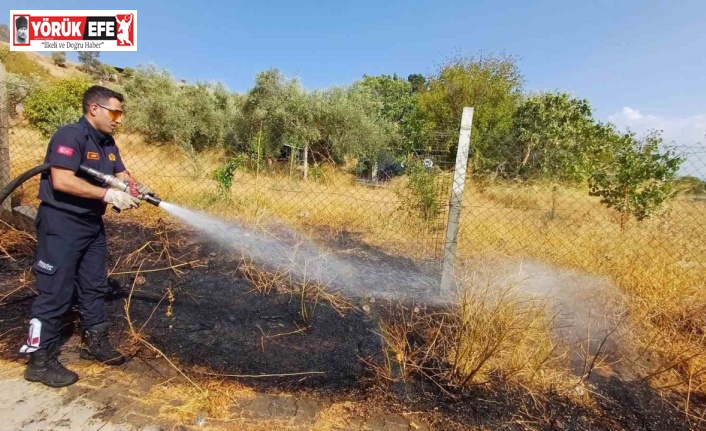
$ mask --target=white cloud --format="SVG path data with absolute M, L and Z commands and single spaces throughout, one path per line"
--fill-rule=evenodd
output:
M 665 143 L 670 143 L 673 141 L 674 145 L 694 147 L 699 143 L 706 146 L 706 114 L 701 114 L 685 117 L 666 117 L 649 114 L 644 114 L 637 109 L 629 107 L 624 107 L 621 111 L 612 115 L 608 116 L 608 121 L 612 122 L 621 130 L 628 128 L 640 136 L 653 129 L 662 130 Z

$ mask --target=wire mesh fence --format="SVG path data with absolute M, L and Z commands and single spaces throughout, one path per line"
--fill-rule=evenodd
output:
M 414 145 L 377 151 L 374 157 L 337 160 L 311 146 L 292 141 L 266 154 L 268 136 L 256 129 L 244 139 L 250 143 L 248 152 L 216 147 L 198 149 L 173 143 L 156 143 L 128 126 L 120 129 L 115 137 L 126 165 L 139 180 L 151 186 L 162 199 L 226 218 L 256 220 L 272 218 L 330 235 L 349 238 L 440 267 L 445 240 L 458 130 L 433 132 L 418 136 Z M 690 272 L 702 274 L 706 266 L 706 237 L 702 230 L 706 200 L 706 150 L 698 146 L 672 148 L 682 160 L 674 185 L 674 195 L 647 219 L 624 222 L 624 215 L 600 202 L 600 197 L 590 196 L 588 185 L 546 180 L 532 181 L 476 175 L 479 169 L 472 138 L 456 252 L 460 261 L 491 257 L 535 260 L 602 273 L 618 274 L 639 260 L 641 269 L 666 273 Z M 10 170 L 12 178 L 44 161 L 48 140 L 26 119 L 19 104 L 11 108 L 8 124 Z M 23 184 L 12 196 L 12 206 L 37 204 L 38 177 Z M 276 132 L 281 138 L 288 127 L 284 124 Z M 507 159 L 517 158 L 517 154 L 506 154 Z
M 401 155 L 396 149 L 387 149 L 375 160 L 360 159 L 343 165 L 324 160 L 305 148 L 289 145 L 276 157 L 257 157 L 257 147 L 253 154 L 236 153 L 221 149 L 190 151 L 176 144 L 151 144 L 140 134 L 120 129 L 115 138 L 125 165 L 139 181 L 149 185 L 163 200 L 225 218 L 251 222 L 272 219 L 311 229 L 323 235 L 351 238 L 423 262 L 439 262 L 442 248 L 450 182 L 450 154 L 443 144 L 456 133 L 432 133 L 420 140 L 424 144 Z M 47 151 L 48 139 L 35 130 L 20 113 L 10 118 L 9 129 L 11 178 L 43 162 Z M 13 207 L 24 205 L 37 206 L 38 176 L 22 184 L 11 197 Z
M 706 182 L 706 150 L 693 146 L 678 146 L 668 148 L 682 160 L 678 171 L 667 183 L 668 197 L 648 216 L 640 220 L 632 214 L 629 206 L 622 211 L 601 201 L 601 197 L 591 195 L 589 185 L 546 180 L 536 181 L 470 179 L 465 190 L 458 249 L 461 262 L 482 258 L 494 258 L 541 262 L 558 266 L 576 268 L 596 274 L 607 275 L 617 282 L 640 288 L 649 285 L 669 290 L 677 283 L 696 285 L 706 274 L 706 235 L 701 227 L 706 221 Z M 626 200 L 629 194 L 644 193 L 653 183 L 645 180 L 624 193 Z

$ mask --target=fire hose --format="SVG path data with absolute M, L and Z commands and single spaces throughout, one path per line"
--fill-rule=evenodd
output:
M 81 165 L 79 170 L 100 182 L 103 187 L 110 187 L 130 194 L 155 206 L 159 206 L 162 200 L 153 193 L 145 194 L 139 193 L 130 183 L 123 181 L 112 175 L 105 174 L 94 169 Z M 0 192 L 0 206 L 4 202 L 15 189 L 33 176 L 49 171 L 51 166 L 48 162 L 30 169 L 19 175 L 7 184 Z M 121 211 L 115 207 L 112 207 L 117 212 Z

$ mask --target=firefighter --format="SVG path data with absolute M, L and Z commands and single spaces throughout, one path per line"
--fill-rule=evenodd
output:
M 150 193 L 149 187 L 134 183 L 122 160 L 112 134 L 122 119 L 123 95 L 105 87 L 91 86 L 83 96 L 83 115 L 78 122 L 60 128 L 50 139 L 45 160 L 52 168 L 41 175 L 39 195 L 41 201 L 35 223 L 37 234 L 37 251 L 34 266 L 38 295 L 31 307 L 29 337 L 19 351 L 31 355 L 24 375 L 27 380 L 40 382 L 53 387 L 61 387 L 73 384 L 78 380 L 78 375 L 64 367 L 58 360 L 60 336 L 59 331 L 60 320 L 69 308 L 76 292 L 81 318 L 81 334 L 80 357 L 97 361 L 109 365 L 121 365 L 126 358 L 111 346 L 108 339 L 109 324 L 105 312 L 105 298 L 109 290 L 105 263 L 107 247 L 103 218 L 107 205 L 111 204 L 120 210 L 130 210 L 139 206 L 139 199 L 126 192 L 104 187 L 96 180 L 82 173 L 78 166 L 84 165 L 134 184 L 141 193 Z

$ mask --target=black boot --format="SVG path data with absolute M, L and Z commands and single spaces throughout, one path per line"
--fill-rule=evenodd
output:
M 108 337 L 109 324 L 106 322 L 94 326 L 83 332 L 80 348 L 80 357 L 84 359 L 89 359 L 96 360 L 107 365 L 119 365 L 125 363 L 125 357 L 111 346 Z
M 51 387 L 62 387 L 74 384 L 78 379 L 78 375 L 64 367 L 58 360 L 58 346 L 52 346 L 50 347 L 41 349 L 31 353 L 27 368 L 24 374 L 24 378 L 29 381 L 36 382 L 40 382 Z

